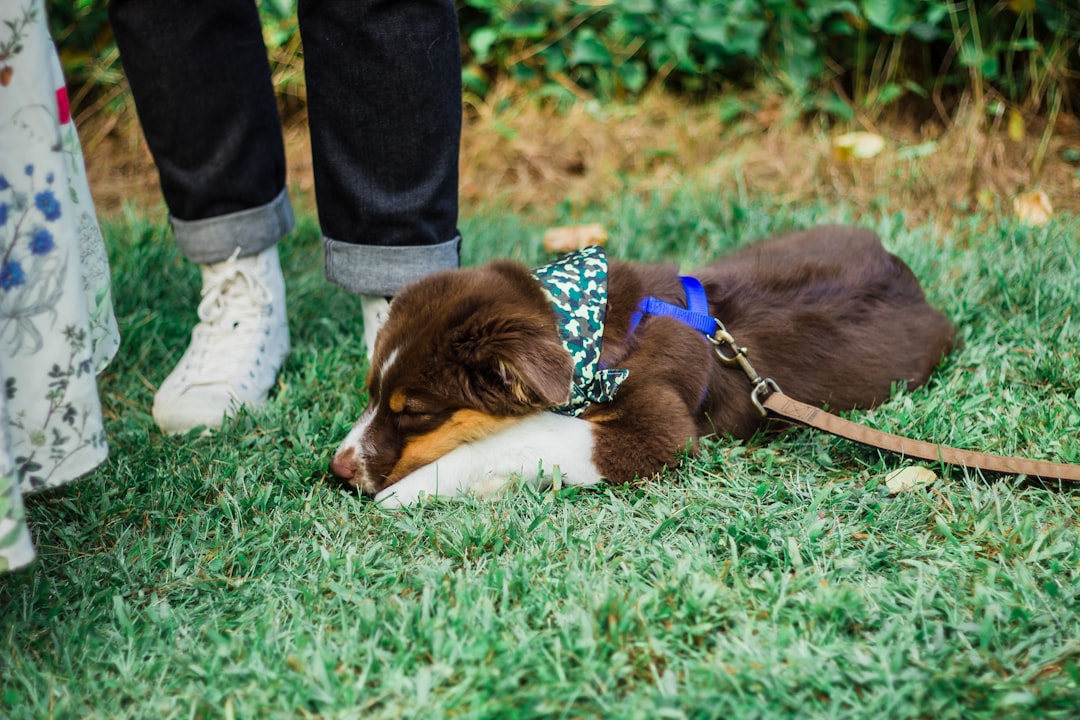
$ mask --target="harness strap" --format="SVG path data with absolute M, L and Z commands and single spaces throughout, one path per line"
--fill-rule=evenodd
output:
M 687 308 L 683 308 L 651 296 L 642 299 L 632 316 L 627 336 L 632 335 L 643 318 L 648 315 L 669 317 L 675 319 L 707 336 L 711 336 L 716 330 L 718 323 L 710 314 L 706 293 L 699 280 L 689 276 L 680 276 L 680 280 L 687 300 Z

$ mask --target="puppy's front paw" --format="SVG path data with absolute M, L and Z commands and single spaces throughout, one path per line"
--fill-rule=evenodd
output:
M 395 492 L 393 486 L 379 492 L 374 496 L 373 501 L 381 508 L 393 510 L 397 510 L 405 507 L 410 503 L 404 500 Z
M 383 508 L 396 509 L 415 504 L 423 498 L 452 497 L 459 494 L 459 489 L 447 476 L 440 476 L 438 463 L 432 463 L 411 473 L 398 482 L 382 490 L 374 496 L 374 500 Z
M 486 472 L 477 477 L 468 477 L 459 473 L 454 473 L 447 467 L 440 467 L 440 463 L 436 462 L 415 471 L 398 482 L 376 494 L 374 500 L 384 508 L 397 509 L 417 503 L 423 498 L 454 498 L 469 495 L 482 498 L 491 498 L 500 494 L 510 482 L 510 475 L 492 472 Z

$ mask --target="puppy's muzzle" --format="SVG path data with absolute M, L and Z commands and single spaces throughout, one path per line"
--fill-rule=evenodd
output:
M 347 482 L 352 481 L 356 475 L 356 470 L 351 463 L 345 462 L 335 457 L 329 464 L 329 469 L 332 474 L 340 480 Z
M 354 450 L 350 448 L 337 453 L 329 463 L 329 469 L 338 481 L 346 485 L 360 490 L 367 495 L 371 495 L 375 492 L 365 480 L 366 474 L 358 461 Z

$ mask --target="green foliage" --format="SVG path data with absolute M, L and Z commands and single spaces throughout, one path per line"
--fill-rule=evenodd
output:
M 47 0 L 46 4 L 52 36 L 59 50 L 67 83 L 78 90 L 72 97 L 73 107 L 78 108 L 83 98 L 89 94 L 114 100 L 117 95 L 113 90 L 123 78 L 119 60 L 119 55 L 112 37 L 107 14 L 107 2 L 103 0 Z
M 1008 103 L 1039 109 L 1048 101 L 1059 104 L 1080 77 L 1080 10 L 1073 0 L 1013 0 L 992 3 L 969 0 L 623 0 L 458 0 L 467 91 L 483 96 L 497 79 L 508 79 L 532 88 L 540 95 L 561 98 L 631 99 L 653 84 L 680 92 L 707 93 L 764 81 L 818 109 L 844 116 L 888 106 L 913 93 L 924 97 L 948 91 L 974 90 L 979 99 L 994 96 Z M 106 86 L 119 78 L 117 55 L 107 26 L 106 0 L 48 0 L 52 23 L 70 81 L 77 85 Z M 281 93 L 302 96 L 301 47 L 293 0 L 262 0 L 260 7 L 271 64 Z
M 822 108 L 839 111 L 838 104 L 854 109 L 891 104 L 912 91 L 923 95 L 942 88 L 963 89 L 977 83 L 992 87 L 1008 102 L 1040 102 L 1046 93 L 1061 89 L 1080 68 L 1076 52 L 1080 38 L 1080 10 L 1064 0 L 1017 0 L 1007 3 L 944 2 L 933 0 L 620 0 L 601 4 L 561 0 L 460 0 L 462 32 L 470 52 L 465 76 L 468 88 L 482 95 L 494 77 L 505 76 L 534 85 L 552 95 L 588 94 L 602 98 L 634 96 L 652 82 L 680 91 L 706 91 L 773 78 L 788 93 L 800 97 L 815 95 Z M 821 93 L 837 87 L 835 96 Z
M 610 98 L 637 94 L 651 81 L 662 82 L 677 89 L 694 91 L 718 87 L 721 83 L 745 80 L 762 61 L 783 55 L 799 66 L 798 58 L 811 54 L 816 45 L 810 38 L 809 13 L 776 13 L 771 3 L 748 0 L 707 1 L 703 0 L 619 0 L 604 4 L 557 1 L 521 3 L 504 0 L 464 0 L 461 16 L 462 32 L 472 52 L 466 78 L 471 89 L 482 92 L 487 75 L 504 72 L 521 81 L 541 81 L 552 93 L 579 91 Z M 823 2 L 815 26 L 846 8 L 855 9 L 851 2 Z
M 100 101 L 107 109 L 115 109 L 123 79 L 122 62 L 113 37 L 108 16 L 108 0 L 45 0 L 52 36 L 59 49 L 66 80 L 77 91 L 73 96 L 73 105 L 78 107 L 84 98 Z M 300 55 L 300 40 L 296 15 L 296 0 L 259 0 L 259 10 L 263 26 L 263 34 L 279 94 L 285 95 L 302 94 L 302 63 L 298 62 Z

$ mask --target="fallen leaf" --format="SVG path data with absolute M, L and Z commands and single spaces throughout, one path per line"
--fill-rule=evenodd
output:
M 608 235 L 601 224 L 586 224 L 588 225 L 568 226 L 550 229 L 544 234 L 543 243 L 545 250 L 552 253 L 565 253 L 591 246 L 607 244 Z
M 851 132 L 834 138 L 833 143 L 834 156 L 840 161 L 846 161 L 868 159 L 877 155 L 885 148 L 885 140 L 879 135 L 867 132 Z
M 1016 108 L 1011 108 L 1008 113 L 1007 134 L 1015 142 L 1020 142 L 1024 139 L 1025 133 L 1025 123 L 1022 115 Z
M 938 479 L 936 474 L 922 466 L 913 465 L 899 469 L 888 474 L 885 479 L 885 483 L 889 491 L 893 495 L 931 484 Z
M 1038 226 L 1044 225 L 1050 220 L 1053 210 L 1048 197 L 1044 191 L 1037 189 L 1018 195 L 1014 201 L 1014 210 L 1018 218 L 1029 225 Z

